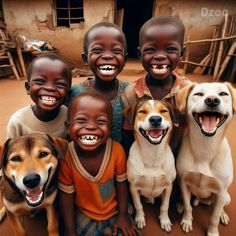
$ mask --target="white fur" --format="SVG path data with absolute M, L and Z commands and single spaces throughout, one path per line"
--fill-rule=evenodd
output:
M 180 94 L 177 94 L 177 102 L 178 100 L 178 96 L 182 96 L 179 100 L 181 105 L 184 101 L 184 99 L 187 99 L 186 111 L 187 115 L 188 128 L 183 138 L 183 142 L 177 159 L 177 172 L 180 179 L 180 186 L 182 191 L 184 207 L 184 211 L 181 223 L 183 231 L 187 233 L 192 230 L 192 208 L 190 204 L 191 196 L 192 192 L 198 199 L 211 197 L 213 193 L 216 199 L 213 205 L 213 211 L 210 217 L 209 225 L 207 233 L 208 236 L 219 236 L 218 225 L 220 219 L 224 224 L 228 224 L 229 218 L 222 208 L 230 202 L 230 197 L 228 193 L 228 188 L 233 179 L 233 167 L 230 147 L 225 137 L 225 132 L 227 127 L 233 116 L 233 104 L 232 99 L 235 95 L 231 91 L 228 84 L 216 83 L 204 83 L 195 85 L 186 93 L 187 97 L 183 97 L 180 90 Z M 193 112 L 203 112 L 206 108 L 205 99 L 212 96 L 221 100 L 217 110 L 223 114 L 228 114 L 228 117 L 224 124 L 220 126 L 214 135 L 210 137 L 203 134 L 199 126 L 194 119 L 192 115 Z M 186 177 L 188 174 L 191 178 L 192 182 L 186 181 Z M 198 181 L 193 180 L 192 176 L 199 177 Z M 212 184 L 219 187 L 215 187 L 211 188 Z M 209 181 L 210 185 L 206 183 Z
M 168 232 L 171 231 L 171 227 L 172 225 L 168 215 L 169 202 L 172 189 L 172 183 L 176 177 L 176 173 L 173 154 L 167 142 L 172 128 L 171 120 L 166 120 L 162 116 L 162 123 L 159 127 L 165 128 L 169 127 L 168 132 L 160 144 L 155 145 L 148 142 L 139 131 L 139 127 L 146 129 L 150 128 L 149 118 L 152 116 L 162 115 L 155 111 L 154 101 L 145 101 L 150 103 L 152 111 L 148 114 L 146 114 L 146 119 L 143 121 L 135 119 L 135 131 L 137 140 L 133 144 L 131 147 L 127 163 L 127 176 L 130 183 L 130 188 L 136 212 L 135 220 L 137 224 L 138 228 L 142 229 L 146 225 L 143 208 L 140 198 L 140 196 L 144 196 L 152 203 L 154 203 L 154 198 L 162 195 L 162 201 L 159 218 L 162 229 Z

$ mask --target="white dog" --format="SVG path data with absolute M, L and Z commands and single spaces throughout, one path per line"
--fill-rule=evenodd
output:
M 147 198 L 151 203 L 154 203 L 154 198 L 160 196 L 162 197 L 162 202 L 160 210 L 160 216 L 159 216 L 161 228 L 167 232 L 171 231 L 171 222 L 168 215 L 169 203 L 170 197 L 172 190 L 172 184 L 176 176 L 174 158 L 168 143 L 169 143 L 172 126 L 171 116 L 167 107 L 163 102 L 151 100 L 142 102 L 126 110 L 125 116 L 130 118 L 134 121 L 133 124 L 135 140 L 131 147 L 127 163 L 127 176 L 130 183 L 130 188 L 136 212 L 135 220 L 137 224 L 138 228 L 142 229 L 146 225 L 145 221 L 143 208 L 140 197 L 143 196 Z
M 236 108 L 235 91 L 229 83 L 203 83 L 201 84 L 192 84 L 182 89 L 177 95 L 176 101 L 180 111 L 186 113 L 188 125 L 177 160 L 177 171 L 180 181 L 180 185 L 183 197 L 184 210 L 181 222 L 183 231 L 188 232 L 192 230 L 192 208 L 190 202 L 192 193 L 197 198 L 196 205 L 198 200 L 205 199 L 204 201 L 213 203 L 213 211 L 210 217 L 209 225 L 207 233 L 208 236 L 219 236 L 218 226 L 220 219 L 223 224 L 229 224 L 229 218 L 223 209 L 230 201 L 230 197 L 227 190 L 233 179 L 233 167 L 230 147 L 225 137 L 226 129 L 232 118 Z

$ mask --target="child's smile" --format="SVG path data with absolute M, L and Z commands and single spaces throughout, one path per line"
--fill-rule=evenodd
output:
M 70 109 L 69 128 L 69 134 L 71 138 L 75 141 L 82 150 L 91 151 L 95 150 L 106 142 L 109 137 L 110 132 L 111 120 L 112 118 L 110 113 L 109 115 L 107 104 L 103 101 L 93 97 L 84 95 L 76 99 L 75 103 L 74 100 Z

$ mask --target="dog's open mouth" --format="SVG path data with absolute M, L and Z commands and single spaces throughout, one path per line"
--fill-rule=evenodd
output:
M 207 136 L 213 136 L 216 132 L 219 127 L 225 122 L 228 116 L 229 115 L 224 115 L 218 112 L 205 111 L 207 112 L 199 113 L 193 113 L 193 116 L 197 123 L 200 127 L 203 134 Z
M 44 198 L 44 194 L 46 189 L 47 183 L 48 183 L 51 171 L 52 168 L 49 168 L 48 172 L 48 176 L 47 180 L 43 186 L 36 186 L 35 188 L 29 189 L 29 188 L 25 191 L 23 191 L 24 196 L 26 201 L 28 205 L 32 207 L 36 207 L 40 205 L 43 202 Z
M 155 144 L 159 144 L 163 141 L 162 140 L 165 136 L 167 134 L 168 128 L 166 129 L 159 129 L 161 128 L 155 129 L 145 130 L 141 128 L 139 128 L 140 133 L 145 137 L 145 139 L 149 141 L 150 143 Z

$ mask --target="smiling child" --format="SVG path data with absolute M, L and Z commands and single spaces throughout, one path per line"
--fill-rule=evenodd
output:
M 70 98 L 71 98 L 85 91 L 95 91 L 103 95 L 112 103 L 113 111 L 113 126 L 111 129 L 111 138 L 119 142 L 121 142 L 122 135 L 121 135 L 123 119 L 122 111 L 124 107 L 121 98 L 124 90 L 128 85 L 129 83 L 118 80 L 117 76 L 122 70 L 125 65 L 127 55 L 126 50 L 126 42 L 125 35 L 118 26 L 109 22 L 101 22 L 91 27 L 86 33 L 84 37 L 84 51 L 82 55 L 85 64 L 89 66 L 96 78 L 89 78 L 81 84 L 77 84 L 72 87 Z
M 128 214 L 128 192 L 126 176 L 126 159 L 124 151 L 121 145 L 117 142 L 109 138 L 112 121 L 112 108 L 110 102 L 101 95 L 94 93 L 83 93 L 73 98 L 68 109 L 68 132 L 72 140 L 69 144 L 67 155 L 60 165 L 58 176 L 59 182 L 59 199 L 61 212 L 65 225 L 65 235 L 121 235 L 121 232 L 126 235 L 135 235 L 136 231 Z
M 71 84 L 71 71 L 67 64 L 64 61 L 64 60 L 55 54 L 46 54 L 38 57 L 33 60 L 29 68 L 27 76 L 27 82 L 25 82 L 25 88 L 27 93 L 31 98 L 34 103 L 18 110 L 11 116 L 7 126 L 7 138 L 15 138 L 27 134 L 37 132 L 50 134 L 57 137 L 66 138 L 67 134 L 66 125 L 65 125 L 67 114 L 67 108 L 63 105 L 70 90 Z

